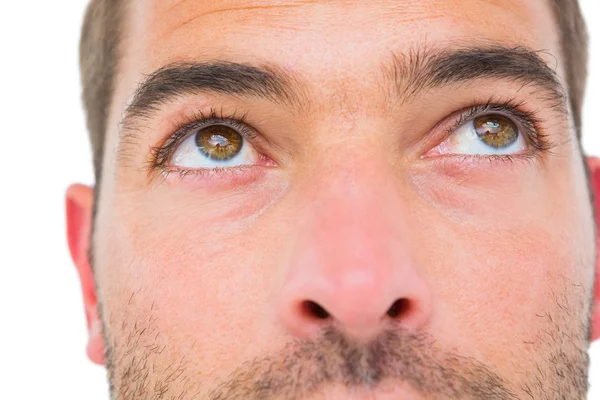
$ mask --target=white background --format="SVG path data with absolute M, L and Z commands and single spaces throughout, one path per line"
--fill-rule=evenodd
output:
M 92 165 L 80 97 L 77 47 L 85 1 L 1 0 L 0 6 L 0 163 L 2 170 L 0 184 L 0 399 L 67 399 L 106 400 L 108 391 L 104 369 L 89 362 L 85 356 L 86 326 L 77 274 L 69 257 L 65 238 L 64 191 L 71 182 L 93 183 Z M 597 118 L 600 108 L 600 12 L 599 0 L 581 0 L 589 26 L 592 42 L 589 90 L 585 109 L 584 146 L 588 154 L 600 155 L 600 131 Z M 600 399 L 600 343 L 591 348 L 592 367 L 590 377 L 592 388 L 589 399 Z

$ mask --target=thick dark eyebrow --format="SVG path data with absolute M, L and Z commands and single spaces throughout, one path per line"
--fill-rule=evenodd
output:
M 273 64 L 267 64 L 260 66 L 221 60 L 206 62 L 180 62 L 167 65 L 146 76 L 134 93 L 133 99 L 126 109 L 121 124 L 124 128 L 132 127 L 134 122 L 150 118 L 159 111 L 161 106 L 182 96 L 206 93 L 220 94 L 228 96 L 254 97 L 266 99 L 276 103 L 281 106 L 286 106 L 298 111 L 308 106 L 306 95 L 303 90 L 307 85 L 300 83 L 300 77 Z
M 524 86 L 534 85 L 544 89 L 548 96 L 561 105 L 565 103 L 565 92 L 555 71 L 549 67 L 538 52 L 522 47 L 485 46 L 454 49 L 423 48 L 411 53 L 392 53 L 392 57 L 382 64 L 383 79 L 380 83 L 389 97 L 388 101 L 406 101 L 426 90 L 453 84 L 467 83 L 479 79 L 492 79 L 517 82 Z M 133 94 L 133 99 L 126 109 L 121 124 L 125 129 L 134 127 L 134 122 L 150 118 L 159 111 L 162 105 L 182 96 L 209 93 L 243 97 L 258 97 L 292 109 L 299 114 L 306 114 L 311 107 L 309 92 L 309 82 L 297 73 L 292 73 L 273 64 L 256 65 L 228 61 L 216 60 L 204 62 L 182 62 L 167 65 L 147 75 Z
M 552 56 L 548 52 L 536 51 L 523 47 L 486 46 L 482 47 L 442 50 L 422 49 L 409 53 L 393 53 L 390 61 L 383 64 L 384 87 L 393 100 L 407 101 L 426 90 L 453 84 L 460 84 L 482 79 L 492 79 L 501 81 L 516 82 L 523 86 L 534 85 L 544 90 L 546 99 L 556 100 L 556 104 L 566 106 L 566 93 L 556 72 L 542 59 L 541 54 Z M 391 93 L 388 89 L 392 81 Z

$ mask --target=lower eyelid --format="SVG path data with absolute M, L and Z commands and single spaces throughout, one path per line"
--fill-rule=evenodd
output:
M 420 170 L 424 169 L 445 175 L 453 179 L 470 176 L 485 174 L 484 176 L 490 179 L 489 183 L 493 183 L 493 177 L 511 177 L 512 180 L 517 176 L 522 176 L 523 168 L 531 168 L 537 166 L 540 160 L 538 154 L 526 153 L 528 154 L 504 155 L 461 155 L 451 154 L 434 157 L 421 164 L 418 169 Z
M 271 168 L 259 165 L 245 165 L 247 166 L 220 168 L 198 169 L 187 169 L 165 168 L 161 172 L 163 182 L 175 187 L 181 186 L 191 190 L 227 190 L 242 186 L 246 186 L 260 181 L 265 179 Z

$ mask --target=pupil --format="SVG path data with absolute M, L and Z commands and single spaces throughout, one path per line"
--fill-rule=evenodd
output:
M 199 131 L 196 135 L 196 144 L 200 153 L 210 159 L 218 161 L 225 161 L 229 160 L 239 153 L 242 147 L 242 139 L 241 135 L 231 128 L 225 126 L 217 125 L 205 128 Z

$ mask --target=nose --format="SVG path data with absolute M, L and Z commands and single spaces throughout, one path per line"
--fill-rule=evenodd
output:
M 278 302 L 278 316 L 288 333 L 300 338 L 310 338 L 327 326 L 334 326 L 355 339 L 371 339 L 390 325 L 414 332 L 422 329 L 431 316 L 432 305 L 431 292 L 413 253 L 414 246 L 410 241 L 410 232 L 406 217 L 409 211 L 405 200 L 401 199 L 396 188 L 388 182 L 379 182 L 371 176 L 367 180 L 354 176 L 342 178 L 338 175 L 331 183 L 314 190 L 315 194 L 297 220 L 301 222 L 285 271 Z

